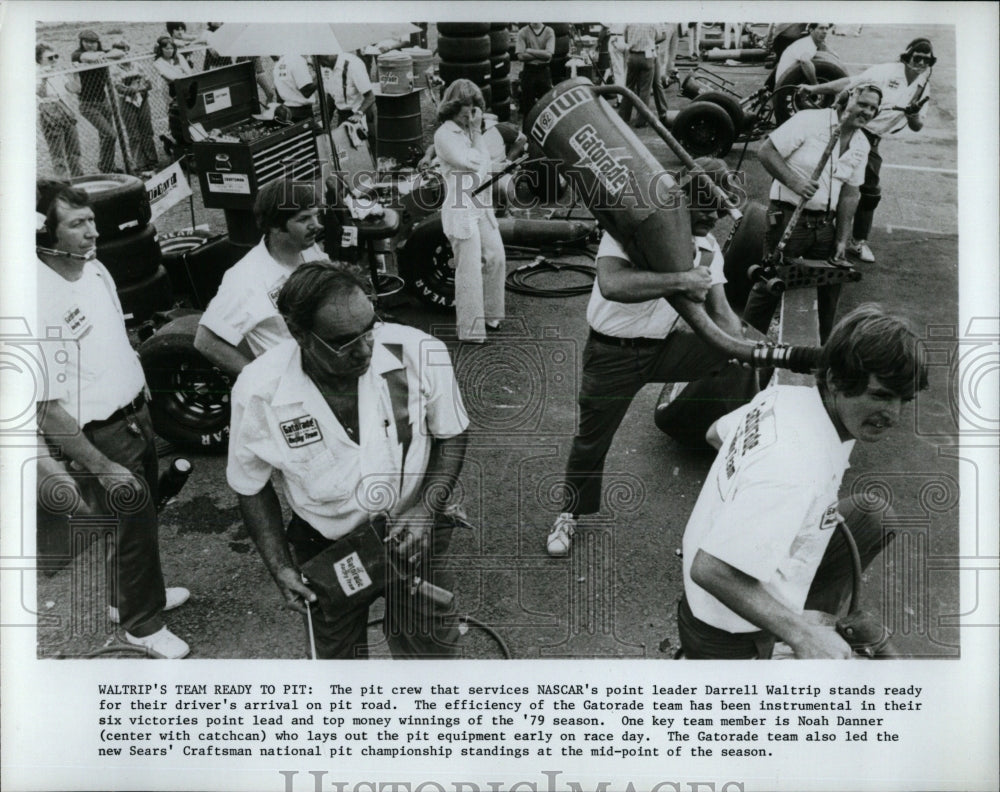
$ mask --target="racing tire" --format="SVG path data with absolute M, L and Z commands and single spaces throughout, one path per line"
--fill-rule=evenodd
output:
M 506 54 L 509 46 L 510 38 L 510 34 L 505 25 L 504 26 L 499 29 L 492 29 L 489 34 L 490 42 L 490 50 L 491 54 L 496 55 L 501 53 Z
M 155 432 L 163 438 L 177 445 L 209 451 L 221 451 L 227 447 L 230 415 L 230 392 L 232 384 L 231 378 L 209 363 L 194 347 L 194 339 L 201 313 L 181 317 L 165 325 L 139 347 L 139 355 L 152 396 L 150 411 Z
M 553 86 L 567 79 L 569 75 L 569 71 L 567 67 L 567 63 L 569 59 L 568 55 L 557 56 L 552 57 L 550 64 L 550 72 Z
M 511 98 L 511 85 L 510 78 L 502 78 L 491 81 L 490 85 L 492 98 L 491 105 L 509 103 Z
M 765 205 L 751 201 L 743 210 L 742 217 L 734 226 L 723 246 L 725 283 L 724 289 L 728 302 L 738 316 L 742 313 L 753 285 L 748 275 L 749 266 L 762 263 L 765 254 L 767 222 Z
M 504 77 L 508 77 L 510 73 L 511 57 L 504 51 L 502 54 L 495 54 L 490 58 L 491 66 L 491 81 L 495 81 Z
M 438 37 L 437 47 L 440 60 L 452 63 L 459 63 L 476 62 L 489 58 L 492 52 L 491 37 L 487 35 L 464 37 L 443 36 Z
M 498 103 L 495 102 L 491 107 L 492 112 L 497 116 L 499 121 L 504 122 L 510 121 L 512 115 L 511 104 L 509 100 Z
M 153 316 L 155 312 L 169 310 L 173 305 L 172 290 L 168 274 L 160 265 L 151 277 L 133 284 L 118 288 L 117 293 L 125 318 L 126 327 L 135 327 Z
M 178 252 L 170 264 L 171 272 L 178 272 L 175 282 L 179 293 L 184 294 L 193 307 L 204 310 L 217 292 L 225 271 L 248 253 L 253 245 L 243 245 L 232 242 L 227 235 L 215 235 L 202 240 L 200 244 Z
M 729 114 L 719 105 L 709 102 L 697 101 L 682 109 L 675 119 L 671 130 L 675 138 L 679 141 L 692 157 L 706 156 L 723 157 L 730 152 L 735 139 L 735 129 Z
M 137 232 L 124 236 L 120 236 L 109 241 L 99 238 L 97 245 L 97 259 L 108 269 L 118 288 L 136 284 L 153 276 L 161 265 L 161 251 L 156 239 L 156 230 L 154 226 L 146 224 Z
M 162 263 L 170 278 L 175 295 L 192 295 L 195 289 L 186 259 L 188 253 L 198 248 L 214 236 L 210 232 L 198 229 L 187 229 L 170 233 L 158 235 L 158 240 L 162 257 Z
M 455 22 L 438 22 L 436 25 L 439 36 L 460 37 L 469 37 L 485 35 L 489 33 L 491 28 L 491 23 Z
M 556 35 L 555 42 L 555 48 L 553 57 L 557 58 L 569 55 L 571 41 L 569 35 Z
M 746 120 L 744 112 L 738 101 L 731 96 L 722 92 L 710 91 L 699 95 L 696 101 L 703 102 L 711 102 L 720 106 L 726 111 L 733 123 L 734 128 L 737 133 L 741 132 L 745 126 Z
M 831 106 L 836 97 L 831 95 L 827 96 L 813 97 L 807 102 L 800 98 L 794 87 L 805 82 L 805 76 L 799 64 L 787 71 L 776 84 L 772 100 L 777 125 L 783 123 L 799 110 Z M 849 76 L 839 60 L 821 52 L 812 57 L 818 83 L 830 82 Z
M 571 35 L 572 23 L 544 23 L 552 29 L 557 38 L 564 37 L 568 38 Z
M 446 86 L 460 78 L 468 79 L 480 87 L 489 85 L 491 74 L 491 63 L 488 59 L 472 63 L 455 63 L 443 61 L 439 63 L 439 75 Z
M 87 192 L 95 217 L 95 223 L 99 235 L 105 242 L 126 235 L 145 226 L 151 218 L 151 210 L 144 182 L 136 177 L 125 174 L 95 174 L 71 178 L 68 182 L 73 186 L 83 189 Z
M 480 87 L 484 102 L 484 107 L 490 108 L 492 104 L 492 88 L 490 84 Z
M 443 231 L 440 215 L 426 219 L 416 226 L 407 240 L 397 246 L 397 264 L 410 292 L 420 300 L 431 307 L 444 311 L 453 310 L 455 303 L 454 267 L 450 263 L 453 257 L 452 247 Z

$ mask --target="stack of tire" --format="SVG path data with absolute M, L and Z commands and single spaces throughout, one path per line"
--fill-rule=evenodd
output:
M 440 60 L 438 74 L 446 87 L 459 78 L 469 79 L 481 89 L 487 107 L 492 107 L 492 91 L 491 87 L 492 71 L 491 57 L 492 49 L 490 32 L 492 27 L 491 23 L 457 22 L 442 22 L 437 24 L 438 36 L 437 49 Z
M 511 68 L 511 56 L 509 52 L 510 43 L 513 38 L 507 23 L 491 23 L 489 35 L 491 43 L 491 52 L 490 56 L 491 70 L 490 86 L 492 100 L 490 104 L 492 111 L 500 121 L 509 121 L 511 114 L 511 101 L 512 97 L 510 72 Z
M 553 86 L 569 78 L 570 74 L 567 68 L 567 63 L 571 46 L 571 39 L 572 25 L 568 23 L 551 23 L 544 23 L 552 29 L 555 35 L 555 49 L 553 57 L 550 63 L 550 70 Z
M 135 327 L 151 317 L 155 312 L 170 309 L 174 301 L 170 280 L 162 264 L 162 256 L 156 237 L 156 228 L 150 223 L 151 211 L 145 184 L 138 178 L 124 174 L 95 174 L 71 178 L 71 184 L 87 192 L 94 212 L 96 228 L 99 235 L 97 243 L 97 258 L 108 270 L 114 280 L 128 327 Z

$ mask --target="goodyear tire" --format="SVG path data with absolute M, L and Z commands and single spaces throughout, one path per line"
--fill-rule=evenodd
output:
M 408 289 L 420 300 L 430 306 L 442 310 L 453 310 L 455 302 L 454 268 L 450 263 L 453 257 L 451 245 L 443 231 L 440 216 L 436 215 L 426 219 L 416 226 L 407 240 L 397 247 L 397 260 L 400 273 L 406 282 Z
M 154 226 L 146 224 L 137 232 L 105 241 L 100 237 L 97 246 L 97 258 L 110 272 L 118 288 L 122 288 L 145 280 L 155 274 L 161 263 L 161 251 L 156 239 L 156 230 Z
M 569 37 L 571 33 L 572 24 L 568 23 L 544 23 L 552 29 L 557 39 L 560 37 Z
M 776 123 L 781 124 L 799 110 L 832 105 L 835 96 L 810 97 L 808 102 L 798 95 L 794 87 L 805 82 L 805 76 L 800 65 L 797 65 L 785 73 L 775 86 L 773 101 Z M 812 57 L 818 83 L 831 82 L 848 76 L 847 72 L 838 60 L 827 54 L 821 52 Z
M 179 445 L 210 451 L 222 450 L 227 446 L 230 414 L 230 392 L 232 383 L 229 377 L 213 366 L 194 348 L 194 337 L 201 314 L 192 314 L 175 320 L 165 325 L 139 347 L 139 355 L 152 396 L 150 411 L 155 430 L 163 438 Z
M 724 273 L 727 281 L 723 287 L 728 301 L 735 312 L 740 316 L 745 306 L 752 286 L 747 273 L 750 266 L 760 263 L 764 259 L 767 227 L 766 206 L 752 201 L 744 208 L 742 218 L 733 228 L 723 247 L 724 260 Z
M 225 235 L 209 235 L 203 239 L 200 233 L 193 235 L 186 235 L 165 239 L 163 243 L 171 252 L 170 262 L 164 260 L 164 266 L 168 268 L 177 292 L 184 295 L 192 306 L 203 310 L 215 295 L 225 271 L 248 253 L 252 246 L 234 243 Z M 176 248 L 171 247 L 176 242 Z
M 133 327 L 150 318 L 156 312 L 170 309 L 173 304 L 172 288 L 166 270 L 160 265 L 151 277 L 133 284 L 118 288 L 117 292 L 125 318 L 126 326 Z
M 175 295 L 193 295 L 195 290 L 187 260 L 187 254 L 201 246 L 213 236 L 210 232 L 196 229 L 188 229 L 159 235 L 158 240 L 162 257 L 162 264 L 168 273 Z
M 491 81 L 490 85 L 492 98 L 491 105 L 509 103 L 511 96 L 511 84 L 509 78 L 502 78 Z
M 453 22 L 438 22 L 436 25 L 439 36 L 464 37 L 481 36 L 489 33 L 491 28 L 491 23 Z
M 481 92 L 483 96 L 484 102 L 484 107 L 491 107 L 492 103 L 492 88 L 490 84 L 480 87 Z
M 139 178 L 125 174 L 94 174 L 70 179 L 71 185 L 85 190 L 90 198 L 91 205 L 94 212 L 97 230 L 101 238 L 106 241 L 129 234 L 145 226 L 150 220 L 151 212 L 145 185 Z
M 438 38 L 437 47 L 440 60 L 452 63 L 458 63 L 477 62 L 490 57 L 492 51 L 491 46 L 491 39 L 489 35 L 479 35 L 481 36 L 462 37 L 442 36 Z
M 446 85 L 451 83 L 460 78 L 469 79 L 480 87 L 488 86 L 491 76 L 491 63 L 488 59 L 473 63 L 454 63 L 442 61 L 439 65 L 439 75 Z
M 491 68 L 491 81 L 495 81 L 502 78 L 509 76 L 510 72 L 511 58 L 505 51 L 504 53 L 494 55 L 490 58 Z
M 571 41 L 569 35 L 557 35 L 555 39 L 555 48 L 553 57 L 558 58 L 569 55 Z
M 729 114 L 721 107 L 715 103 L 697 101 L 684 108 L 678 113 L 671 130 L 674 136 L 693 157 L 704 156 L 724 157 L 731 150 L 735 137 L 735 129 Z
M 721 92 L 710 91 L 699 95 L 696 101 L 703 102 L 711 102 L 720 106 L 726 111 L 733 123 L 734 128 L 737 133 L 743 130 L 745 123 L 745 114 L 738 101 L 731 96 Z
M 489 34 L 490 42 L 490 50 L 491 54 L 495 54 L 506 53 L 508 49 L 510 40 L 510 34 L 505 26 L 500 29 L 491 30 Z
M 567 55 L 561 56 L 554 56 L 550 62 L 550 72 L 553 86 L 569 78 L 569 71 L 567 68 L 567 63 L 569 59 Z

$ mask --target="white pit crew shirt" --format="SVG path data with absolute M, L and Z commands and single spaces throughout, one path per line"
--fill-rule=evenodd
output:
M 666 299 L 662 298 L 634 303 L 626 303 L 609 300 L 602 295 L 598 282 L 595 280 L 587 310 L 588 324 L 599 333 L 619 338 L 666 338 L 679 317 L 677 313 Z M 723 253 L 714 237 L 710 234 L 704 237 L 694 237 L 695 249 L 693 267 L 708 261 L 713 285 L 726 283 Z M 631 261 L 630 257 L 613 237 L 605 231 L 600 242 L 597 258 L 608 256 Z
M 371 366 L 359 380 L 359 443 L 349 438 L 313 381 L 302 371 L 300 348 L 294 340 L 280 344 L 244 368 L 232 392 L 232 414 L 227 477 L 231 489 L 248 497 L 261 491 L 274 471 L 291 508 L 327 539 L 338 539 L 377 513 L 399 514 L 413 504 L 428 463 L 432 441 L 457 436 L 469 426 L 446 347 L 442 342 L 414 328 L 388 323 L 377 330 Z M 408 412 L 413 436 L 403 464 L 403 448 L 398 439 L 389 386 L 383 374 L 403 367 L 407 371 Z M 402 344 L 403 363 L 384 344 Z
M 81 278 L 69 282 L 38 259 L 38 342 L 46 368 L 40 377 L 36 401 L 55 401 L 82 426 L 93 420 L 103 420 L 138 396 L 145 387 L 144 374 L 137 354 L 130 345 L 124 324 L 124 317 L 111 274 L 98 260 L 84 262 Z
M 277 308 L 277 297 L 281 288 L 294 269 L 278 262 L 271 256 L 263 240 L 225 273 L 217 293 L 198 322 L 227 342 L 235 346 L 246 339 L 255 358 L 281 342 L 292 338 Z M 301 252 L 302 263 L 325 259 L 326 255 L 316 244 Z
M 773 386 L 759 393 L 750 403 L 721 418 L 717 428 L 724 441 L 703 486 L 683 536 L 684 591 L 694 616 L 715 627 L 734 633 L 753 632 L 761 628 L 745 620 L 691 580 L 690 569 L 700 549 L 761 582 L 766 591 L 793 611 L 801 612 L 816 571 L 836 526 L 838 493 L 855 441 L 841 441 L 816 388 L 797 386 Z

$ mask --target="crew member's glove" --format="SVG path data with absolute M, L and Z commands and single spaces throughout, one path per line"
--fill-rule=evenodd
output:
M 929 101 L 930 97 L 925 97 L 918 102 L 907 105 L 904 110 L 904 114 L 909 117 L 918 115 L 925 105 Z

